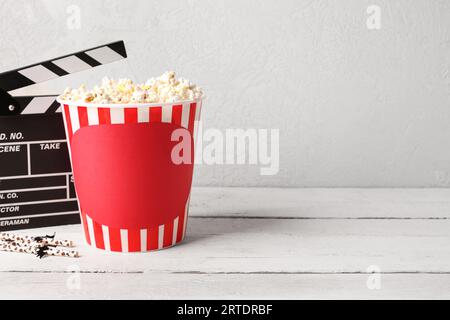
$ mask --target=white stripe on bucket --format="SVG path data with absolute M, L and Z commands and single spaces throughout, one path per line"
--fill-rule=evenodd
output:
M 99 123 L 98 109 L 97 108 L 93 108 L 89 107 L 87 109 L 88 121 L 89 125 L 98 125 Z
M 181 126 L 185 128 L 188 128 L 189 121 L 190 109 L 190 103 L 184 103 L 182 107 L 182 113 L 181 122 Z
M 194 145 L 196 142 L 197 136 L 199 123 L 200 119 L 201 107 L 201 100 L 199 101 L 197 101 L 196 106 L 194 124 L 194 129 L 193 127 L 194 132 L 194 136 L 193 139 Z
M 103 238 L 104 240 L 105 250 L 110 251 L 111 251 L 110 242 L 109 234 L 109 230 L 108 226 L 102 225 Z
M 163 248 L 164 232 L 164 225 L 160 225 L 158 229 L 158 249 L 159 249 Z
M 96 243 L 94 230 L 93 223 L 92 219 L 87 215 L 86 216 L 86 220 L 87 222 L 89 235 L 91 243 L 92 246 L 97 247 Z
M 141 252 L 146 252 L 147 250 L 147 229 L 141 229 L 140 232 L 141 248 Z
M 185 234 L 186 230 L 188 215 L 188 209 L 190 198 L 190 194 L 189 196 L 186 203 L 184 213 L 184 219 L 183 226 L 182 235 L 181 239 L 184 239 Z
M 72 129 L 72 134 L 76 134 L 75 133 L 80 127 L 79 117 L 78 112 L 78 107 L 76 106 L 69 106 L 69 110 L 70 118 Z
M 174 219 L 173 226 L 173 232 L 172 241 L 172 245 L 175 245 L 176 243 L 178 227 L 179 218 L 178 216 Z
M 122 252 L 127 252 L 129 251 L 128 244 L 128 230 L 126 229 L 120 229 L 121 246 Z
M 140 123 L 144 123 L 149 122 L 149 108 L 145 107 L 146 108 L 137 108 L 138 112 L 138 122 Z
M 123 124 L 124 122 L 124 109 L 122 108 L 110 108 L 111 125 L 112 124 Z
M 172 119 L 172 105 L 164 105 L 162 108 L 162 117 L 161 122 L 164 123 L 171 123 Z

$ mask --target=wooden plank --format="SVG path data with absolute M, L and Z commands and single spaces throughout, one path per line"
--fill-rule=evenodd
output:
M 30 255 L 0 252 L 0 282 L 2 286 L 1 298 L 181 298 L 343 298 L 450 298 L 450 189 L 256 189 L 234 188 L 194 188 L 186 241 L 182 244 L 166 250 L 142 254 L 125 254 L 104 252 L 87 246 L 80 225 L 28 230 L 22 233 L 39 235 L 57 232 L 57 237 L 75 240 L 82 255 L 80 259 L 50 257 L 40 260 Z M 380 290 L 369 290 L 365 282 L 374 270 L 381 272 L 382 286 Z M 73 290 L 67 287 L 67 280 L 81 272 L 82 288 Z
M 270 188 L 204 188 L 193 188 L 191 200 L 191 214 L 197 216 L 234 216 L 257 217 L 287 217 L 310 218 L 450 218 L 450 188 L 432 189 L 428 188 L 400 189 L 338 188 L 296 188 L 292 189 Z
M 126 272 L 203 272 L 207 273 L 228 272 L 242 272 L 246 273 L 265 272 L 289 272 L 293 273 L 314 272 L 367 272 L 372 265 L 384 272 L 450 272 L 450 220 L 344 220 L 258 219 L 235 219 L 191 218 L 188 225 L 187 238 L 184 243 L 169 249 L 148 253 L 134 253 L 129 254 L 105 252 L 86 246 L 79 225 L 45 229 L 47 233 L 57 230 L 59 238 L 75 239 L 83 258 L 75 259 L 49 257 L 41 260 L 27 254 L 1 253 L 0 271 L 26 271 L 65 272 L 70 266 L 75 265 L 85 272 L 105 271 Z
M 155 273 L 133 274 L 84 274 L 72 273 L 68 274 L 60 273 L 53 274 L 39 273 L 0 273 L 0 280 L 1 286 L 0 299 L 159 299 L 227 299 L 450 299 L 450 275 L 446 274 L 427 275 L 421 274 L 411 274 L 381 275 L 379 279 L 380 288 L 376 289 L 371 285 L 369 290 L 366 282 L 373 283 L 369 275 L 353 274 L 305 274 L 269 275 L 257 274 L 247 275 L 237 274 L 233 275 L 203 274 L 165 274 Z

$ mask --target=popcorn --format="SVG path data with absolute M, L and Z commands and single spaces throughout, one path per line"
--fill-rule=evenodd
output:
M 77 89 L 66 88 L 63 93 L 59 98 L 64 101 L 72 101 L 88 103 L 109 104 L 146 103 L 169 103 L 193 100 L 203 97 L 202 89 L 186 79 L 182 78 L 177 79 L 176 73 L 172 71 L 168 71 L 157 78 L 150 78 L 143 84 L 135 84 L 131 79 L 122 79 L 116 80 L 105 77 L 101 80 L 101 85 L 94 86 L 93 90 L 87 90 L 85 85 L 83 84 Z

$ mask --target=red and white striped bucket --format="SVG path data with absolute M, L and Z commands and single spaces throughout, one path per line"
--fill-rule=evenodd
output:
M 70 147 L 69 149 L 82 222 L 87 242 L 91 245 L 100 249 L 121 252 L 143 252 L 170 247 L 182 241 L 184 237 L 187 223 L 193 164 L 179 164 L 169 163 L 170 153 L 177 141 L 170 140 L 169 135 L 179 128 L 189 134 L 189 142 L 192 147 L 191 159 L 194 160 L 194 147 L 202 101 L 202 100 L 165 104 L 123 104 L 119 105 L 91 104 L 78 105 L 79 103 L 61 101 L 65 126 Z

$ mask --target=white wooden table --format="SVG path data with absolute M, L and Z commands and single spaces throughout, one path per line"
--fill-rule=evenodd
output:
M 232 188 L 195 188 L 192 196 L 190 217 L 186 241 L 179 246 L 156 252 L 131 254 L 107 253 L 86 246 L 80 225 L 30 230 L 24 232 L 38 235 L 56 231 L 58 237 L 75 240 L 82 255 L 79 259 L 49 257 L 40 260 L 28 254 L 0 253 L 0 298 L 71 298 L 94 299 L 99 298 L 176 299 L 230 298 L 235 299 L 268 298 L 280 299 L 329 298 L 386 298 L 414 298 L 435 299 L 450 298 L 450 189 L 276 189 Z

